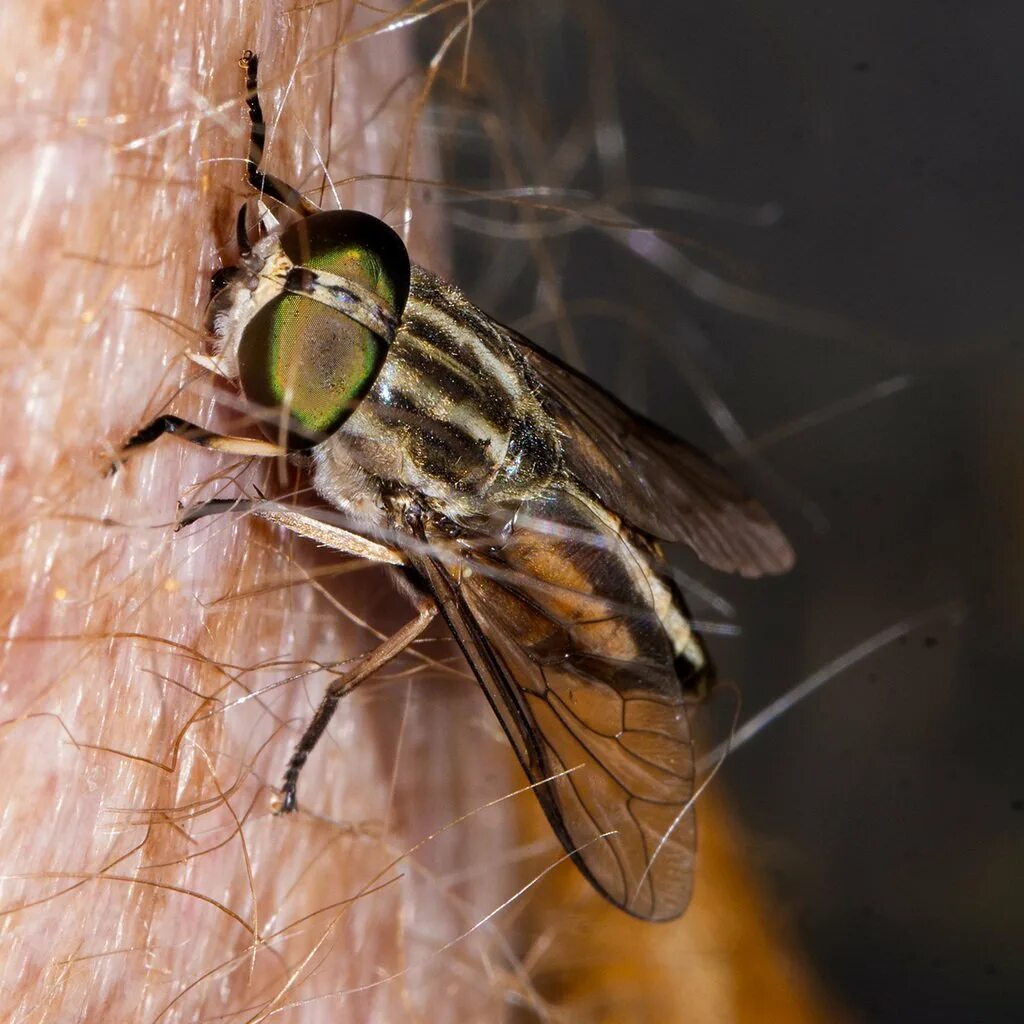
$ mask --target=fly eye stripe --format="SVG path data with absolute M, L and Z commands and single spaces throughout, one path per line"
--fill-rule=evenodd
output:
M 283 291 L 312 299 L 338 312 L 371 331 L 389 347 L 393 341 L 398 325 L 398 318 L 373 290 L 351 279 L 322 270 L 314 270 L 306 267 L 292 266 L 284 280 Z

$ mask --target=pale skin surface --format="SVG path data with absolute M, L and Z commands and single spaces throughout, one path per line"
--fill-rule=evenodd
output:
M 271 170 L 322 198 L 322 157 L 333 176 L 406 173 L 406 133 L 420 86 L 403 29 L 343 46 L 342 39 L 386 16 L 331 3 L 289 14 L 279 2 L 227 8 L 187 0 L 178 6 L 7 3 L 0 24 L 6 62 L 2 175 L 9 241 L 0 255 L 9 301 L 0 317 L 4 358 L 2 484 L 3 555 L 0 768 L 4 785 L 0 895 L 0 1011 L 5 1019 L 40 1021 L 442 1021 L 501 1020 L 522 1004 L 553 1020 L 732 1020 L 783 992 L 781 1020 L 813 1020 L 798 967 L 780 948 L 745 882 L 735 882 L 708 842 L 694 905 L 679 926 L 657 927 L 630 920 L 598 899 L 564 863 L 532 904 L 517 901 L 467 937 L 462 936 L 562 854 L 545 823 L 521 824 L 540 815 L 528 793 L 458 820 L 524 785 L 490 712 L 447 639 L 428 641 L 397 669 L 417 672 L 350 695 L 301 778 L 298 815 L 273 817 L 271 806 L 290 749 L 332 675 L 313 666 L 358 657 L 416 614 L 380 569 L 325 575 L 339 560 L 252 517 L 218 516 L 174 534 L 175 502 L 287 488 L 274 469 L 165 438 L 109 479 L 101 473 L 118 445 L 152 417 L 168 410 L 228 433 L 243 429 L 230 393 L 183 357 L 202 348 L 201 326 L 210 273 L 233 255 L 234 216 L 247 193 L 240 162 L 247 140 L 238 57 L 247 46 L 260 52 Z M 401 183 L 343 187 L 339 199 L 403 226 L 406 195 Z M 444 272 L 436 215 L 412 193 L 409 244 L 414 260 Z M 560 992 L 569 1010 L 545 1014 L 530 972 Z M 420 140 L 413 171 L 431 177 L 431 152 Z M 449 824 L 410 858 L 406 851 Z

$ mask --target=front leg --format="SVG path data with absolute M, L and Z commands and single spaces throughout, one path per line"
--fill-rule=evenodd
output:
M 164 415 L 155 419 L 135 433 L 120 449 L 119 456 L 108 469 L 108 475 L 116 471 L 127 455 L 148 446 L 164 435 L 169 434 L 208 450 L 249 457 L 282 457 L 288 454 L 288 449 L 264 440 L 220 434 L 173 415 Z

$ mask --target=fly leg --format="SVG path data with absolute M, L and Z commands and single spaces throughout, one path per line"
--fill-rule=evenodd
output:
M 257 81 L 258 57 L 247 49 L 239 62 L 246 74 L 246 102 L 249 110 L 251 126 L 249 151 L 246 162 L 247 175 L 250 185 L 262 196 L 269 196 L 302 216 L 309 216 L 321 211 L 291 186 L 261 169 L 266 137 L 266 126 L 259 98 Z
M 279 798 L 275 809 L 276 813 L 287 813 L 297 809 L 297 782 L 302 769 L 333 715 L 341 699 L 398 655 L 420 636 L 438 613 L 437 605 L 425 598 L 420 605 L 417 616 L 373 650 L 362 656 L 352 668 L 328 687 L 320 704 L 295 748 L 287 766 Z
M 329 686 L 315 714 L 306 728 L 289 761 L 276 810 L 279 814 L 294 811 L 297 807 L 296 791 L 298 778 L 306 761 L 322 735 L 341 699 L 403 651 L 419 637 L 439 612 L 435 603 L 425 596 L 418 594 L 417 616 L 371 651 L 361 657 L 352 668 Z M 317 542 L 333 550 L 374 561 L 399 566 L 407 563 L 400 551 L 304 513 L 291 507 L 268 501 L 216 499 L 183 511 L 179 526 L 185 526 L 207 516 L 232 511 L 247 512 L 280 526 L 297 535 Z
M 407 564 L 405 556 L 397 549 L 348 530 L 290 506 L 263 499 L 215 499 L 184 509 L 180 514 L 178 528 L 188 526 L 202 518 L 231 511 L 252 514 L 304 538 L 336 551 L 372 561 L 399 566 Z
M 121 457 L 140 448 L 148 446 L 165 434 L 171 434 L 188 442 L 210 450 L 242 456 L 269 457 L 281 457 L 289 454 L 286 449 L 269 441 L 219 434 L 173 415 L 165 415 L 157 418 L 135 433 L 123 446 L 120 451 Z M 116 471 L 123 459 L 118 459 L 108 468 L 108 475 Z

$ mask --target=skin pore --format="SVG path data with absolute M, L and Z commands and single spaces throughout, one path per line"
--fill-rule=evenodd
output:
M 423 80 L 409 33 L 391 12 L 346 4 L 37 4 L 13 0 L 0 23 L 6 58 L 3 180 L 10 240 L 1 255 L 10 303 L 0 318 L 4 358 L 2 477 L 2 711 L 3 861 L 0 897 L 2 1011 L 12 1019 L 48 1021 L 499 1021 L 525 1005 L 540 1019 L 567 1019 L 548 1007 L 555 995 L 584 1007 L 571 1020 L 608 1019 L 744 1019 L 739 1007 L 782 998 L 779 1020 L 814 1020 L 799 969 L 765 926 L 749 883 L 705 808 L 698 897 L 681 924 L 662 929 L 630 920 L 595 897 L 568 864 L 553 873 L 543 900 L 520 900 L 486 919 L 561 854 L 524 786 L 503 735 L 442 629 L 379 683 L 348 697 L 302 776 L 299 813 L 275 818 L 270 806 L 292 747 L 333 674 L 318 667 L 358 657 L 415 615 L 381 569 L 343 561 L 248 516 L 223 514 L 174 533 L 176 503 L 301 488 L 295 473 L 163 439 L 105 478 L 114 450 L 151 418 L 168 411 L 226 433 L 247 432 L 234 395 L 188 362 L 184 352 L 202 350 L 202 317 L 212 271 L 234 259 L 234 216 L 248 193 L 241 160 L 248 137 L 238 57 L 248 47 L 260 53 L 270 169 L 324 205 L 363 208 L 404 229 L 413 259 L 444 273 L 437 211 L 398 181 L 369 181 L 323 189 L 325 163 L 333 180 L 361 174 L 432 176 L 432 151 L 412 133 Z

